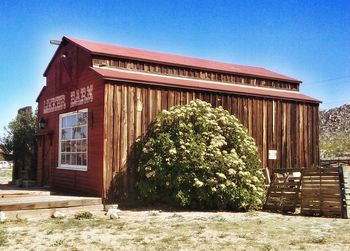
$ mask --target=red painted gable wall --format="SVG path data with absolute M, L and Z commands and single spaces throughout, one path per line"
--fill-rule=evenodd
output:
M 38 119 L 44 118 L 48 120 L 48 124 L 47 128 L 43 130 L 39 129 L 39 137 L 38 162 L 38 183 L 41 185 L 49 185 L 51 189 L 56 190 L 87 195 L 102 196 L 103 136 L 103 114 L 104 82 L 99 76 L 89 69 L 91 62 L 90 55 L 81 49 L 71 44 L 60 46 L 55 56 L 46 73 L 47 81 L 47 85 L 45 89 L 38 98 Z M 59 114 L 80 110 L 88 108 L 88 171 L 81 171 L 57 169 L 59 152 Z M 93 102 L 70 108 L 70 98 L 71 92 L 88 86 L 93 84 Z M 56 97 L 61 95 L 65 95 L 66 108 L 61 110 L 44 114 L 44 101 L 50 98 Z M 45 134 L 52 131 L 52 136 Z

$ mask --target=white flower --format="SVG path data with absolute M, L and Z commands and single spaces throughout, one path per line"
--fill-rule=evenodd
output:
M 203 186 L 204 184 L 204 183 L 196 178 L 195 177 L 193 186 L 197 187 L 198 188 Z
M 227 187 L 223 184 L 221 184 L 219 185 L 222 190 L 226 188 Z
M 169 150 L 169 154 L 173 155 L 177 153 L 176 148 L 172 148 Z
M 236 173 L 234 169 L 230 168 L 229 170 L 228 168 L 228 172 L 231 176 L 232 175 Z
M 225 174 L 217 172 L 216 175 L 221 178 L 223 179 L 227 179 L 225 175 Z
M 146 175 L 147 178 L 154 177 L 155 175 L 155 171 L 150 171 L 152 172 L 147 172 Z
M 258 183 L 259 181 L 259 179 L 255 176 L 253 176 L 252 179 L 253 182 Z

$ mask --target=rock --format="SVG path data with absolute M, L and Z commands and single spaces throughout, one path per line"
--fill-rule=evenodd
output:
M 7 218 L 4 212 L 0 211 L 0 222 L 4 222 Z
M 329 159 L 340 158 L 338 157 L 349 159 L 350 157 L 350 148 L 348 143 L 348 139 L 350 136 L 350 105 L 346 104 L 339 107 L 326 110 L 320 111 L 320 139 L 321 147 L 324 146 L 321 150 L 321 159 Z
M 107 215 L 106 213 L 107 217 L 109 217 L 111 219 L 117 219 L 121 218 L 119 216 L 119 212 L 120 212 L 122 211 L 116 208 L 110 208 L 109 210 L 108 208 Z
M 349 133 L 350 131 L 350 105 L 345 104 L 345 105 L 339 107 L 326 110 L 320 112 L 320 132 L 321 136 L 326 137 L 331 137 L 331 138 L 340 134 Z
M 106 212 L 110 209 L 118 209 L 118 204 L 104 204 L 104 211 L 106 211 Z
M 52 215 L 52 218 L 59 218 L 60 219 L 65 218 L 65 214 L 64 213 L 59 211 L 55 211 Z

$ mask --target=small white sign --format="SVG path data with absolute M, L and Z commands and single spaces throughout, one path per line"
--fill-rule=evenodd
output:
M 277 158 L 277 150 L 269 150 L 269 154 L 268 159 L 272 160 L 276 160 Z

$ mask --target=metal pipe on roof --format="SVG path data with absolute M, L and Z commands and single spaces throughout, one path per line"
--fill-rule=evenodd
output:
M 54 45 L 58 45 L 59 46 L 60 45 L 62 41 L 60 40 L 50 40 L 50 44 Z

